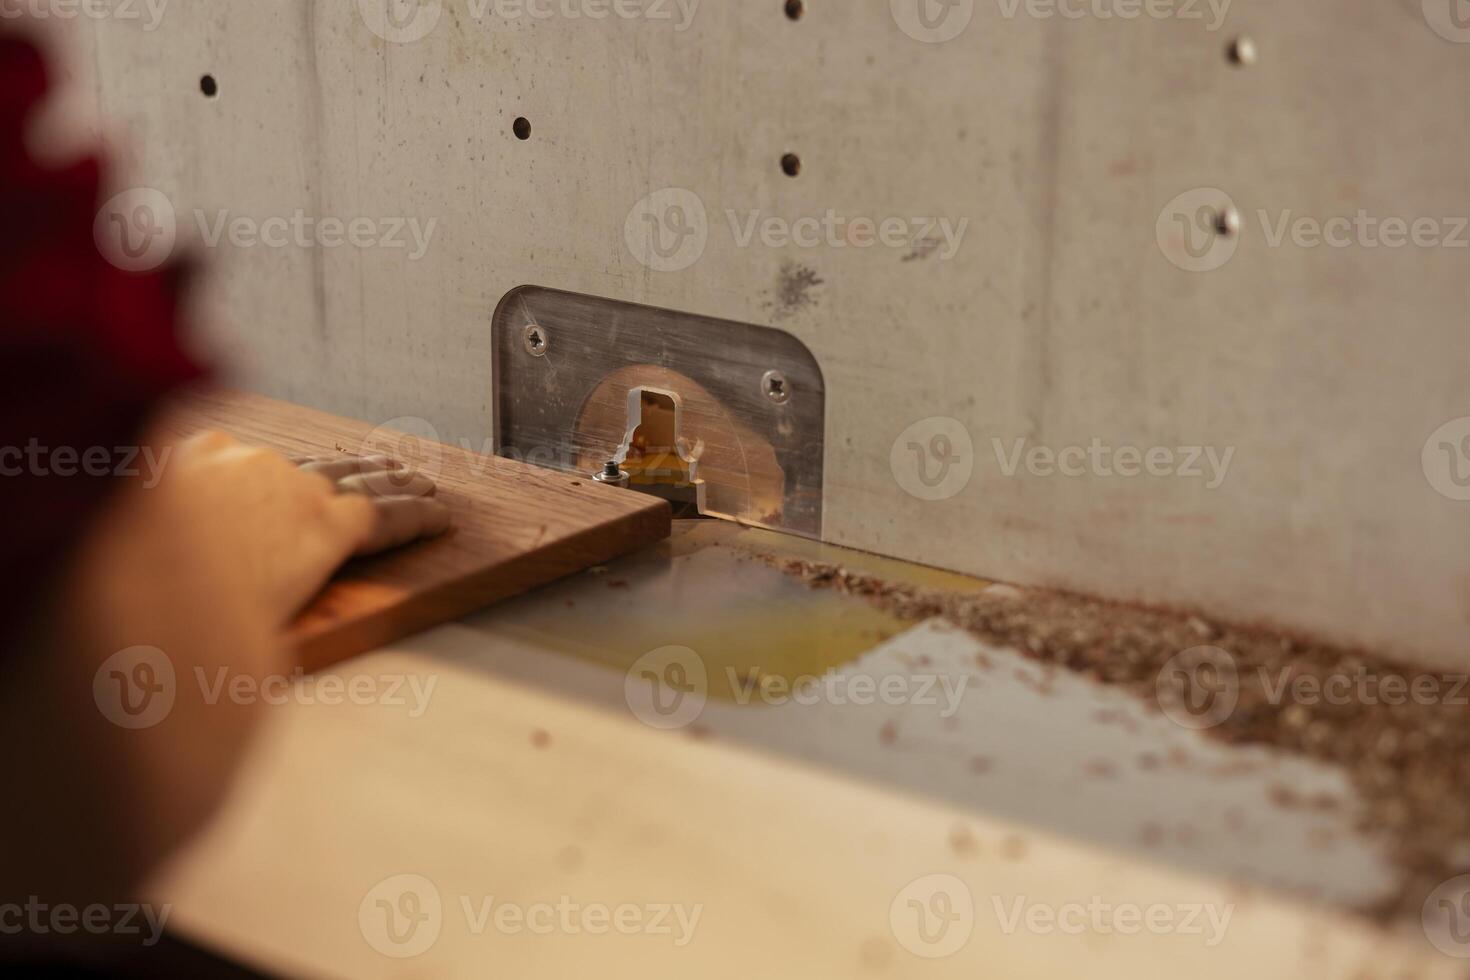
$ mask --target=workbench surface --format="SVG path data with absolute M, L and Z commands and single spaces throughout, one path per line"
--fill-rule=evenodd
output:
M 936 621 L 910 627 L 850 596 L 813 591 L 772 564 L 771 557 L 822 559 L 938 586 L 983 589 L 983 583 L 720 522 L 686 522 L 666 544 L 348 663 L 333 672 L 382 692 L 399 679 L 398 697 L 357 704 L 293 703 L 278 710 L 223 818 L 153 888 L 186 936 L 283 975 L 334 977 L 511 975 L 874 976 L 1052 977 L 1084 967 L 1090 976 L 1359 976 L 1363 970 L 1450 970 L 1416 931 L 1384 933 L 1343 908 L 1368 904 L 1392 887 L 1391 872 L 1374 842 L 1354 832 L 1354 793 L 1338 771 L 1297 758 L 1226 746 L 1180 726 L 1128 694 L 1045 668 Z M 657 703 L 642 693 L 647 672 L 687 682 L 694 698 Z M 599 909 L 627 908 L 629 933 L 593 934 Z M 779 681 L 743 682 L 752 666 L 765 678 L 823 677 L 794 700 Z M 1279 806 L 1282 793 L 1338 801 L 1326 808 Z M 1157 929 L 1130 920 L 1132 913 L 1173 917 Z

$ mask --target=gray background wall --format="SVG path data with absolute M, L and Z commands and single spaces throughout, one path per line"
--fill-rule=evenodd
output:
M 469 0 L 420 11 L 434 29 L 417 41 L 386 40 L 370 30 L 374 2 L 173 0 L 155 24 L 116 16 L 59 24 L 68 47 L 69 109 L 81 120 L 98 110 L 127 144 L 115 185 L 154 187 L 174 205 L 182 240 L 199 239 L 195 209 L 259 222 L 276 215 L 437 219 L 426 255 L 382 247 L 215 246 L 204 313 L 214 339 L 258 391 L 371 420 L 422 417 L 445 439 L 486 445 L 492 431 L 490 312 L 510 288 L 531 283 L 785 328 L 811 347 L 827 375 L 826 537 L 831 541 L 965 571 L 1271 621 L 1444 662 L 1462 662 L 1470 602 L 1470 513 L 1439 443 L 1470 435 L 1470 421 L 1425 446 L 1443 424 L 1470 416 L 1467 247 L 1328 247 L 1269 240 L 1282 217 L 1435 218 L 1439 236 L 1470 244 L 1458 216 L 1470 216 L 1470 133 L 1465 124 L 1470 52 L 1443 3 L 1234 0 L 1220 25 L 1202 2 L 1165 17 L 1067 19 L 999 0 L 977 0 L 963 33 L 939 44 L 910 37 L 913 0 L 809 0 L 799 22 L 776 1 L 703 0 L 685 29 L 674 19 L 475 16 Z M 958 249 L 740 245 L 726 211 L 792 220 L 833 210 L 849 217 L 969 220 Z M 1021 438 L 1030 446 L 1203 447 L 1235 452 L 1217 488 L 1194 476 L 1005 473 L 1001 460 Z M 692 191 L 707 210 L 702 256 L 677 272 L 648 267 L 624 238 L 641 200 L 664 187 Z M 1242 227 L 1192 272 L 1170 201 L 1201 187 L 1174 209 L 1191 221 L 1200 203 L 1235 202 Z M 1232 66 L 1226 48 L 1242 33 L 1258 44 L 1257 64 Z M 791 150 L 804 162 L 794 180 L 778 164 Z M 949 470 L 927 454 L 949 436 Z M 218 97 L 200 94 L 203 74 L 218 78 Z M 534 127 L 526 142 L 511 133 L 521 115 Z

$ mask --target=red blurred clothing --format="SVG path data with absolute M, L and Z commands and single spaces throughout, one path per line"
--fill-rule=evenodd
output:
M 178 343 L 183 274 L 176 269 L 147 274 L 127 274 L 107 262 L 94 243 L 93 228 L 100 201 L 100 164 L 90 159 L 65 169 L 48 169 L 34 162 L 23 140 L 28 121 L 47 90 L 47 74 L 36 48 L 14 37 L 0 36 L 0 570 L 0 640 L 13 636 L 107 494 L 120 487 L 120 476 L 57 475 L 74 453 L 107 451 L 110 474 L 124 466 L 153 408 L 166 393 L 202 373 Z

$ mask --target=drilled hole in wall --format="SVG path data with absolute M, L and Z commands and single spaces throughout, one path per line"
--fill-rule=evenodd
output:
M 211 98 L 215 98 L 218 94 L 218 83 L 214 76 L 210 74 L 206 74 L 201 77 L 200 84 L 200 89 L 204 96 Z
M 531 125 L 528 119 L 524 117 L 518 117 L 513 124 L 513 130 L 515 137 L 522 141 L 530 139 L 531 134 Z
M 781 164 L 782 171 L 788 176 L 792 177 L 796 177 L 801 173 L 802 167 L 802 162 L 799 156 L 794 153 L 787 153 L 782 157 Z
M 805 12 L 805 4 L 804 0 L 786 0 L 785 5 L 785 14 L 793 21 L 801 19 Z

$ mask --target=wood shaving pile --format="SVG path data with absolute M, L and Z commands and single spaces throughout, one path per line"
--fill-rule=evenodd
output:
M 1419 920 L 1425 897 L 1445 880 L 1470 872 L 1470 693 L 1466 676 L 1410 670 L 1385 658 L 1262 629 L 1233 626 L 1203 618 L 1052 591 L 1019 590 L 1003 586 L 972 594 L 921 589 L 892 583 L 825 563 L 771 559 L 772 563 L 811 586 L 861 597 L 901 618 L 914 621 L 940 617 L 991 644 L 1013 648 L 1029 658 L 1130 690 L 1158 708 L 1158 676 L 1176 655 L 1205 645 L 1226 651 L 1235 662 L 1239 702 L 1226 719 L 1201 734 L 1236 744 L 1265 746 L 1343 767 L 1364 803 L 1358 829 L 1383 843 L 1399 878 L 1392 895 L 1373 906 L 1357 910 L 1379 921 Z M 1333 691 L 1437 691 L 1435 698 L 1380 696 L 1308 699 L 1280 696 L 1282 678 L 1297 684 L 1334 684 Z

